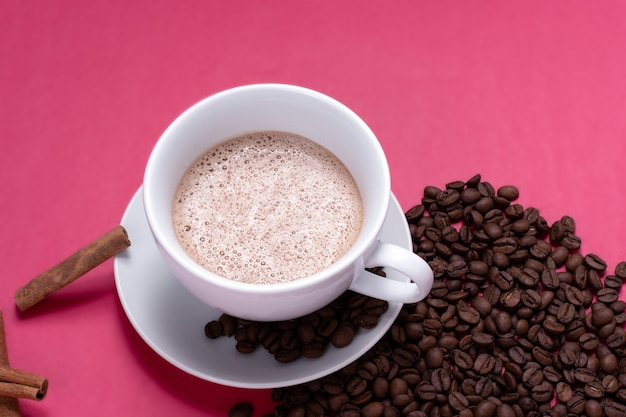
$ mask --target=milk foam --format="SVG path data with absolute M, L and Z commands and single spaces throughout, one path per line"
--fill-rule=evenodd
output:
M 363 211 L 360 193 L 352 176 L 340 160 L 326 149 L 304 137 L 289 133 L 272 131 L 249 134 L 228 140 L 210 149 L 192 164 L 180 182 L 173 204 L 173 222 L 177 237 L 182 246 L 195 261 L 212 272 L 237 281 L 267 284 L 290 281 L 313 274 L 329 266 L 344 255 L 356 240 L 361 228 Z

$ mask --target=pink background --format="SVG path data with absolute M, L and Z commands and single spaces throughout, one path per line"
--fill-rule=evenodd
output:
M 223 387 L 191 377 L 164 361 L 145 344 L 130 325 L 117 298 L 111 260 L 25 314 L 18 314 L 13 301 L 14 290 L 118 223 L 129 200 L 141 183 L 145 162 L 158 136 L 181 111 L 201 98 L 228 87 L 255 82 L 287 82 L 313 88 L 337 98 L 360 114 L 379 137 L 391 165 L 393 190 L 405 211 L 419 201 L 424 185 L 466 180 L 478 172 L 496 187 L 511 183 L 521 188 L 520 204 L 537 207 L 550 223 L 567 214 L 576 219 L 584 253 L 597 253 L 608 262 L 610 271 L 625 257 L 626 61 L 626 1 L 392 1 L 177 1 L 56 1 L 0 0 L 0 307 L 4 315 L 11 365 L 49 377 L 49 396 L 41 402 L 21 401 L 24 416 L 223 416 L 235 401 L 252 400 L 259 416 L 273 409 L 268 392 Z

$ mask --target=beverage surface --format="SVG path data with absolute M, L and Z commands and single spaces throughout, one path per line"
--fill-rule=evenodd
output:
M 247 134 L 227 140 L 209 149 L 191 165 L 181 180 L 174 198 L 172 220 L 178 240 L 188 254 L 203 267 L 221 276 L 243 282 L 267 284 L 290 281 L 314 274 L 329 266 L 345 254 L 357 238 L 362 224 L 362 204 L 359 191 L 351 174 L 339 159 L 326 149 L 304 137 L 287 132 L 264 131 Z

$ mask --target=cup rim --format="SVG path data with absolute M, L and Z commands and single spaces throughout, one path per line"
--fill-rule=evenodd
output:
M 354 265 L 367 249 L 376 239 L 383 225 L 390 201 L 391 195 L 390 175 L 387 161 L 378 139 L 368 125 L 351 109 L 337 100 L 323 93 L 308 88 L 290 84 L 272 83 L 261 83 L 237 86 L 214 93 L 198 101 L 185 109 L 168 126 L 159 137 L 149 157 L 144 173 L 143 190 L 144 208 L 148 224 L 159 247 L 182 269 L 203 281 L 228 289 L 256 294 L 273 294 L 303 290 L 340 273 Z M 151 202 L 153 194 L 157 192 L 158 185 L 153 183 L 154 171 L 158 168 L 155 161 L 161 158 L 168 136 L 193 113 L 204 107 L 225 97 L 255 90 L 274 90 L 277 89 L 297 94 L 309 95 L 339 110 L 363 131 L 372 146 L 378 147 L 379 163 L 384 165 L 385 178 L 381 179 L 389 192 L 380 196 L 380 204 L 385 207 L 375 213 L 371 221 L 372 225 L 366 233 L 362 230 L 356 242 L 348 252 L 331 265 L 314 274 L 286 282 L 267 284 L 250 283 L 232 280 L 217 274 L 201 266 L 187 254 L 177 241 L 173 242 L 166 236 L 165 225 L 159 225 L 156 219 L 155 208 Z M 368 234 L 362 237 L 363 233 Z

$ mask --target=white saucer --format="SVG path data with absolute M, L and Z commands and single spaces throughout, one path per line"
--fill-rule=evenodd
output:
M 132 198 L 120 223 L 127 229 L 132 245 L 115 258 L 114 267 L 116 286 L 121 303 L 132 325 L 147 344 L 162 357 L 181 370 L 205 380 L 228 386 L 247 388 L 276 388 L 308 382 L 329 374 L 345 366 L 364 354 L 382 337 L 392 324 L 402 307 L 402 303 L 390 303 L 388 311 L 382 316 L 376 328 L 368 330 L 359 329 L 354 341 L 346 347 L 339 349 L 330 347 L 320 358 L 312 359 L 302 358 L 287 364 L 279 363 L 264 348 L 258 348 L 254 353 L 246 355 L 236 352 L 234 339 L 226 337 L 210 340 L 204 335 L 204 327 L 207 322 L 219 318 L 220 312 L 204 304 L 193 296 L 172 276 L 162 260 L 151 234 L 143 211 L 142 192 L 141 187 Z M 412 244 L 404 214 L 396 198 L 392 196 L 389 212 L 382 231 L 381 240 L 411 249 Z M 387 277 L 391 279 L 406 281 L 404 277 L 389 269 Z

